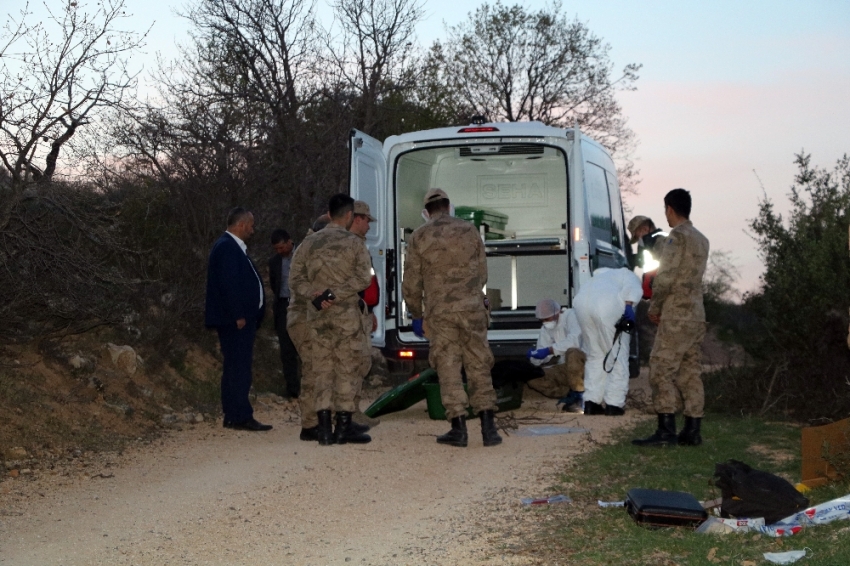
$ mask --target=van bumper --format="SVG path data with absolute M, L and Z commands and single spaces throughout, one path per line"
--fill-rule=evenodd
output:
M 387 330 L 385 337 L 385 346 L 381 348 L 382 354 L 389 359 L 402 361 L 409 360 L 427 360 L 430 349 L 427 343 L 406 343 L 400 341 L 396 330 Z M 535 346 L 536 342 L 521 340 L 516 341 L 501 340 L 497 341 L 490 341 L 489 344 L 495 358 L 499 359 L 514 358 L 525 358 L 529 349 Z

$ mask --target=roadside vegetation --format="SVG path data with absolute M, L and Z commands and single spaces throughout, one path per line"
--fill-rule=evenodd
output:
M 850 255 L 848 251 L 848 225 L 850 221 L 850 158 L 844 156 L 831 170 L 813 165 L 810 155 L 800 154 L 794 159 L 799 169 L 788 196 L 789 212 L 785 218 L 777 212 L 777 204 L 766 198 L 761 202 L 758 216 L 751 220 L 750 227 L 765 266 L 761 290 L 744 296 L 739 304 L 724 300 L 707 302 L 707 311 L 721 338 L 740 344 L 747 354 L 745 363 L 728 367 L 705 376 L 707 406 L 715 412 L 738 415 L 750 415 L 821 424 L 850 416 L 850 350 L 847 342 L 850 301 Z

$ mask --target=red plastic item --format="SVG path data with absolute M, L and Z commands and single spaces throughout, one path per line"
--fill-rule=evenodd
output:
M 372 307 L 376 306 L 379 302 L 380 296 L 380 289 L 376 275 L 372 275 L 371 281 L 369 286 L 364 292 L 363 299 L 367 306 Z

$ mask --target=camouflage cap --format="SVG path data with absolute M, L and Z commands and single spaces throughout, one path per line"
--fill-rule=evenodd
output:
M 370 209 L 369 205 L 365 202 L 360 200 L 355 200 L 353 210 L 355 215 L 362 215 L 367 217 L 370 222 L 375 222 L 376 220 L 370 213 Z
M 653 223 L 649 217 L 638 215 L 630 220 L 627 227 L 629 232 L 631 235 L 630 239 L 630 243 L 632 244 L 636 243 L 638 239 L 635 235 L 635 231 L 642 225 L 647 222 Z
M 424 198 L 424 204 L 426 204 L 440 200 L 449 198 L 447 194 L 442 189 L 438 188 L 432 188 L 427 191 Z
M 546 298 L 539 301 L 536 306 L 535 315 L 537 319 L 544 319 L 549 318 L 560 312 L 561 307 L 555 300 Z

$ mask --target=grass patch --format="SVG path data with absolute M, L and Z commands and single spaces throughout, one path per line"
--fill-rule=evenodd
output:
M 756 468 L 782 476 L 795 483 L 799 480 L 800 460 L 800 428 L 789 423 L 760 421 L 756 419 L 711 415 L 703 423 L 704 444 L 700 447 L 640 448 L 631 445 L 631 439 L 647 436 L 654 430 L 655 421 L 616 434 L 613 441 L 577 458 L 561 475 L 553 489 L 573 497 L 573 504 L 528 510 L 523 518 L 526 531 L 539 527 L 523 539 L 526 544 L 517 554 L 535 555 L 546 564 L 690 565 L 733 564 L 751 566 L 766 564 L 762 553 L 808 548 L 813 550 L 805 561 L 807 565 L 850 565 L 850 521 L 841 521 L 808 529 L 790 538 L 776 539 L 761 534 L 703 535 L 684 528 L 648 529 L 638 526 L 622 508 L 599 508 L 597 501 L 621 501 L 630 488 L 651 488 L 691 492 L 699 501 L 719 497 L 719 491 L 709 483 L 716 463 L 732 458 L 743 461 Z M 847 483 L 814 490 L 806 494 L 813 505 L 848 493 Z

